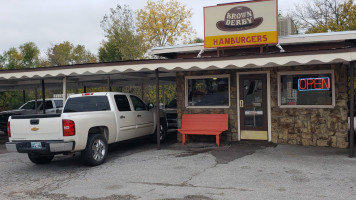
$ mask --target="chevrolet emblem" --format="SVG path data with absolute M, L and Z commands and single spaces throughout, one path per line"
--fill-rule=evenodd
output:
M 32 129 L 31 127 L 31 131 L 38 131 L 40 129 L 36 127 L 33 127 Z

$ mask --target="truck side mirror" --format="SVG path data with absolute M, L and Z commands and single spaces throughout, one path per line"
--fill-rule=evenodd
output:
M 152 109 L 153 107 L 154 109 L 154 104 L 153 103 L 149 103 L 148 106 L 148 110 Z

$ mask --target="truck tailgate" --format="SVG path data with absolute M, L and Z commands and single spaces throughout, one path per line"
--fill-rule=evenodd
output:
M 42 115 L 23 115 L 13 116 L 9 119 L 11 132 L 11 136 L 10 141 L 27 140 L 63 140 L 62 119 L 60 114 L 44 114 Z

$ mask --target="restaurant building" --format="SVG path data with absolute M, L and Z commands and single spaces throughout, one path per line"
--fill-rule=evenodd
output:
M 222 134 L 222 141 L 261 140 L 279 143 L 345 148 L 349 147 L 348 120 L 349 110 L 348 106 L 349 96 L 348 87 L 349 81 L 348 70 L 355 58 L 356 52 L 356 32 L 348 32 L 313 34 L 308 34 L 278 37 L 277 12 L 277 0 L 227 4 L 204 8 L 205 20 L 205 43 L 152 49 L 152 54 L 170 59 L 180 59 L 183 70 L 176 73 L 178 126 L 181 127 L 182 114 L 221 114 L 225 113 L 229 115 L 229 131 Z M 204 62 L 204 66 L 184 66 L 184 60 L 195 58 Z M 210 136 L 192 136 L 192 140 L 203 140 Z
M 356 31 L 294 35 L 278 37 L 277 12 L 277 0 L 263 0 L 257 1 L 222 5 L 204 8 L 205 18 L 205 43 L 166 47 L 152 48 L 150 53 L 163 59 L 129 61 L 60 66 L 54 67 L 0 71 L 0 91 L 4 91 L 20 89 L 41 88 L 44 94 L 45 88 L 63 88 L 63 97 L 67 96 L 67 89 L 106 86 L 109 92 L 111 87 L 131 84 L 144 86 L 156 81 L 162 84 L 173 80 L 176 84 L 178 124 L 180 129 L 183 114 L 229 114 L 229 130 L 222 134 L 222 143 L 245 140 L 259 140 L 282 144 L 347 148 L 354 143 L 348 132 L 348 117 L 354 106 L 353 87 L 353 74 L 356 58 Z M 215 140 L 213 136 L 195 136 L 190 139 L 194 141 Z M 182 135 L 178 134 L 179 141 Z

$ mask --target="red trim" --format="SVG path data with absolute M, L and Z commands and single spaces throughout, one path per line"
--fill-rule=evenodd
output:
M 253 3 L 265 1 L 274 1 L 272 0 L 249 0 L 251 1 L 239 2 L 226 3 L 215 5 L 217 6 L 207 6 L 203 8 L 205 8 L 216 7 L 230 5 L 240 4 Z

